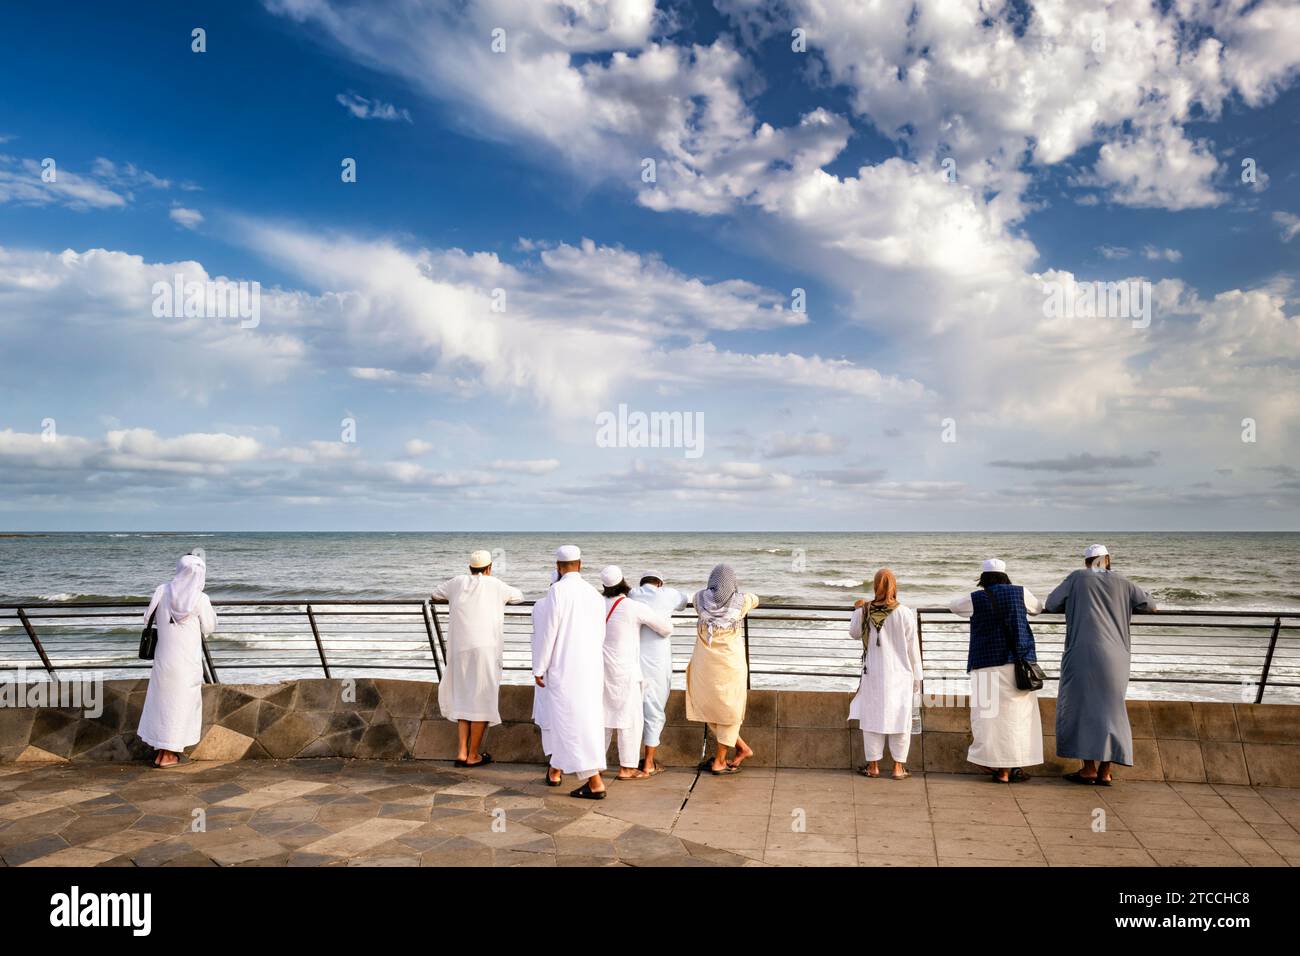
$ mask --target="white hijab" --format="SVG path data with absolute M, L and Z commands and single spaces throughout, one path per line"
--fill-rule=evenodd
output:
M 172 620 L 177 624 L 184 624 L 194 612 L 204 591 L 206 575 L 206 565 L 204 559 L 197 555 L 190 554 L 180 558 L 173 578 L 165 587 L 164 600 Z

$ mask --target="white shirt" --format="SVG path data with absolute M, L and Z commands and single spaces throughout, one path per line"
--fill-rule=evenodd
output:
M 504 605 L 521 602 L 525 596 L 520 590 L 506 584 L 498 578 L 484 574 L 461 574 L 439 585 L 432 593 L 433 600 L 447 602 L 449 606 L 448 655 L 480 647 L 504 648 Z
M 605 726 L 609 728 L 623 728 L 632 726 L 642 707 L 641 686 L 643 682 L 640 639 L 642 625 L 665 637 L 670 637 L 673 630 L 671 617 L 626 596 L 605 599 L 607 617 L 603 649 Z
M 951 601 L 948 606 L 951 612 L 959 616 L 968 618 L 973 615 L 973 604 L 972 593 L 967 593 Z M 1044 611 L 1044 604 L 1028 588 L 1022 587 L 1024 601 L 1027 614 L 1036 615 Z

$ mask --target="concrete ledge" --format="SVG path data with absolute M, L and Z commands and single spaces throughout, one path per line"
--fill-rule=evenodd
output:
M 309 679 L 270 685 L 209 685 L 204 688 L 204 736 L 190 754 L 194 760 L 329 757 L 384 759 L 449 759 L 455 755 L 456 727 L 439 714 L 435 683 L 381 679 Z M 1125 779 L 1286 787 L 1300 787 L 1300 706 L 1132 700 L 1127 704 L 1134 733 L 1136 766 L 1120 771 Z M 92 718 L 75 709 L 51 707 L 0 707 L 0 762 L 130 761 L 147 759 L 151 751 L 135 736 L 147 684 L 144 680 L 106 682 L 102 714 Z M 809 769 L 848 769 L 862 762 L 861 735 L 846 720 L 850 693 L 756 690 L 751 692 L 742 734 L 756 751 L 752 766 Z M 927 707 L 923 716 L 924 733 L 913 738 L 909 763 L 930 773 L 982 773 L 964 759 L 970 742 L 968 709 L 963 706 Z M 498 761 L 542 763 L 539 733 L 530 720 L 533 688 L 508 684 L 501 691 L 502 724 L 488 731 L 486 746 Z M 714 744 L 703 725 L 685 720 L 683 691 L 672 692 L 659 757 L 668 766 L 693 766 Z M 1041 700 L 1046 761 L 1039 773 L 1056 773 L 1075 766 L 1055 756 L 1055 699 Z M 612 746 L 609 766 L 617 766 Z

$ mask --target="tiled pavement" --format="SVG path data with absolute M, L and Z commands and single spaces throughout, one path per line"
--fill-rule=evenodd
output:
M 1084 788 L 1050 778 L 1001 787 L 981 777 L 919 774 L 907 780 L 869 779 L 845 772 L 751 768 L 726 778 L 677 770 L 647 781 L 609 783 L 610 797 L 601 803 L 573 800 L 564 789 L 546 788 L 541 766 L 507 764 L 461 772 L 442 762 L 303 759 L 199 762 L 163 772 L 138 764 L 0 764 L 0 865 L 393 865 L 397 866 L 632 865 L 1288 865 L 1300 863 L 1300 790 L 1124 781 L 1109 789 Z

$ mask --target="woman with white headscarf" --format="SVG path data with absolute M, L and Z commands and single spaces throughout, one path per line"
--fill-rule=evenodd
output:
M 153 766 L 161 768 L 174 766 L 181 762 L 184 749 L 199 742 L 202 730 L 202 637 L 215 631 L 216 617 L 209 598 L 204 592 L 206 566 L 203 556 L 192 554 L 180 558 L 172 581 L 156 588 L 145 617 L 146 624 L 153 616 L 158 635 L 156 650 L 137 736 L 157 750 Z
M 686 674 L 686 715 L 689 720 L 708 723 L 718 746 L 709 768 L 714 775 L 737 772 L 744 760 L 752 756 L 754 752 L 739 735 L 747 700 L 748 674 L 742 623 L 745 616 L 759 605 L 759 597 L 739 591 L 733 568 L 721 563 L 711 571 L 707 588 L 696 593 L 693 603 L 697 611 L 697 639 Z M 733 746 L 736 750 L 735 760 L 727 761 L 727 750 Z

